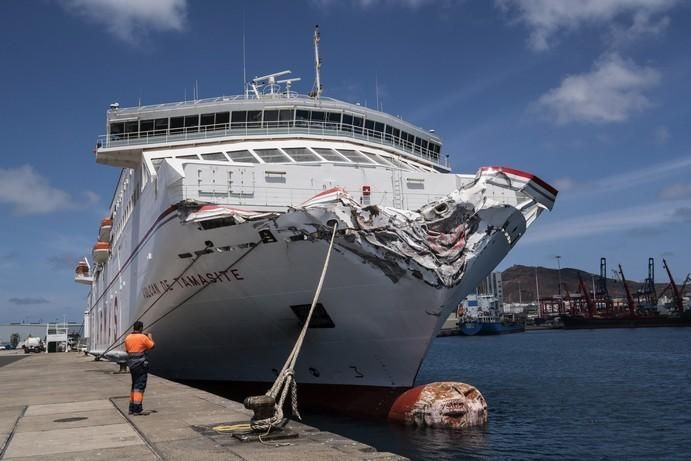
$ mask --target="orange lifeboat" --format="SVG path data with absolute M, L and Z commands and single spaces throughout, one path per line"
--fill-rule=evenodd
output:
M 94 245 L 92 254 L 94 259 L 97 263 L 101 263 L 101 264 L 106 262 L 109 256 L 111 248 L 111 243 L 104 241 L 99 241 Z
M 101 223 L 99 230 L 99 234 L 98 241 L 106 242 L 110 240 L 110 238 L 112 227 L 112 223 L 113 225 L 112 219 L 108 218 L 104 218 Z

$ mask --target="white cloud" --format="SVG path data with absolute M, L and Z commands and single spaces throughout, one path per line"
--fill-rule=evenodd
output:
M 670 21 L 669 16 L 664 16 L 658 19 L 653 19 L 648 11 L 638 11 L 633 17 L 631 25 L 627 27 L 617 24 L 613 24 L 610 28 L 609 37 L 611 46 L 615 48 L 621 48 L 643 38 L 650 37 L 659 37 L 668 28 Z
M 651 22 L 651 16 L 667 10 L 676 4 L 678 0 L 496 0 L 496 4 L 506 13 L 516 13 L 517 21 L 526 25 L 530 30 L 529 46 L 536 51 L 543 51 L 549 49 L 553 44 L 556 35 L 563 31 L 570 32 L 587 25 L 595 25 L 607 23 L 622 15 L 629 15 L 633 17 L 632 26 L 627 29 L 623 29 L 619 34 L 621 38 L 632 38 L 635 33 L 648 33 L 665 27 L 664 22 Z
M 87 191 L 83 200 L 75 200 L 66 192 L 50 185 L 47 179 L 35 172 L 31 166 L 26 165 L 16 168 L 4 169 L 0 168 L 0 204 L 6 204 L 12 206 L 16 214 L 21 215 L 53 213 L 57 211 L 82 208 L 94 205 L 99 199 L 95 193 Z
M 187 0 L 62 0 L 62 3 L 67 10 L 73 13 L 84 17 L 92 22 L 104 25 L 108 31 L 117 38 L 130 43 L 136 42 L 149 29 L 160 31 L 180 31 L 184 29 L 186 20 Z
M 625 121 L 633 113 L 642 111 L 651 106 L 649 99 L 642 92 L 657 85 L 661 77 L 659 72 L 652 68 L 638 66 L 631 61 L 623 59 L 616 54 L 607 54 L 596 61 L 591 71 L 583 74 L 570 75 L 564 78 L 559 87 L 552 89 L 538 99 L 537 107 L 551 118 L 555 117 L 556 123 L 561 124 L 572 122 L 612 123 Z

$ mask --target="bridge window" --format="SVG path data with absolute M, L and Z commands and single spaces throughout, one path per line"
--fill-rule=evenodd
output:
M 215 124 L 215 116 L 214 112 L 209 114 L 201 114 L 200 119 L 200 125 L 202 130 L 205 131 L 212 129 Z
M 125 133 L 126 133 L 128 137 L 136 137 L 138 136 L 139 126 L 139 122 L 137 121 L 128 121 L 130 122 L 125 122 Z
M 247 111 L 233 111 L 232 114 L 232 123 L 231 121 L 232 128 L 246 128 L 247 116 Z
M 393 128 L 392 131 L 393 140 L 396 145 L 400 145 L 401 143 L 401 133 L 399 129 L 397 128 Z
M 154 124 L 154 120 L 142 120 L 140 123 L 140 132 L 143 137 L 151 135 L 153 130 Z
M 201 154 L 201 156 L 203 160 L 221 161 L 227 162 L 228 160 L 222 152 L 214 152 L 216 153 L 211 153 Z
M 306 148 L 284 148 L 283 151 L 287 153 L 291 158 L 297 162 L 302 162 L 319 161 L 316 155 L 311 152 Z
M 314 127 L 315 126 L 322 127 L 325 117 L 325 113 L 320 111 L 312 111 L 311 114 L 311 121 Z
M 223 112 L 219 113 L 215 113 L 215 120 L 216 128 L 219 129 L 224 129 L 228 128 L 228 126 L 230 119 L 230 113 L 228 112 Z
M 380 122 L 375 122 L 374 127 L 374 136 L 381 140 L 384 132 L 384 124 Z
M 122 122 L 118 122 L 114 123 L 110 123 L 110 133 L 111 139 L 121 139 L 123 134 L 124 134 L 124 123 Z
M 332 149 L 314 148 L 313 150 L 319 154 L 323 158 L 328 161 L 337 162 L 347 162 L 348 160 L 344 157 Z
M 308 126 L 309 116 L 309 111 L 303 110 L 296 110 L 296 119 L 295 126 L 300 127 L 306 127 Z
M 353 118 L 353 116 L 349 114 L 343 114 L 343 124 L 342 129 L 343 131 L 352 132 Z
M 353 117 L 353 131 L 358 134 L 362 134 L 363 132 L 363 128 L 362 130 L 363 124 L 363 118 L 361 117 Z
M 390 141 L 392 141 L 393 131 L 393 127 L 389 125 L 386 125 L 385 132 L 385 140 Z
M 261 127 L 262 117 L 262 111 L 247 111 L 247 127 L 250 128 L 259 128 Z
M 365 120 L 365 128 L 367 131 L 365 132 L 369 135 L 371 135 L 374 130 L 374 121 L 370 120 Z
M 170 133 L 173 134 L 181 133 L 184 125 L 184 117 L 172 117 L 170 120 Z
M 417 137 L 415 139 L 415 152 L 419 152 L 418 153 L 421 151 L 421 138 Z
M 260 163 L 252 153 L 247 150 L 239 150 L 241 151 L 236 151 L 226 152 L 233 162 L 256 163 Z
M 158 135 L 165 135 L 168 128 L 168 122 L 169 122 L 168 118 L 161 118 L 159 119 L 155 119 L 154 122 L 154 126 L 155 134 Z
M 191 116 L 185 116 L 184 119 L 184 123 L 185 131 L 188 132 L 196 132 L 198 131 L 199 119 L 199 115 L 195 115 Z
M 190 155 L 185 155 L 177 156 L 174 158 L 181 159 L 193 159 L 197 160 L 199 159 L 197 155 L 195 154 L 188 154 Z
M 341 113 L 327 113 L 327 122 L 326 126 L 329 128 L 338 129 L 339 126 L 341 121 Z
M 294 118 L 292 109 L 283 109 L 279 111 L 279 126 L 284 127 L 292 127 L 293 125 L 293 120 Z
M 264 110 L 263 125 L 266 128 L 274 128 L 278 126 L 279 112 L 278 110 Z
M 290 162 L 289 158 L 278 149 L 254 149 L 254 152 L 266 163 L 275 163 Z

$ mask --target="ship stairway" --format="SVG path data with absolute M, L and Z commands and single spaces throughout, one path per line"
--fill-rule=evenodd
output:
M 393 208 L 403 209 L 404 205 L 402 186 L 402 170 L 395 169 L 392 173 L 393 199 Z

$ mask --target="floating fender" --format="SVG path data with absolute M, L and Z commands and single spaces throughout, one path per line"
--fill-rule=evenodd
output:
M 415 387 L 401 394 L 395 401 L 388 414 L 388 421 L 423 427 L 459 429 L 482 425 L 487 422 L 488 415 L 486 401 L 477 388 L 468 384 L 457 382 L 437 382 Z

